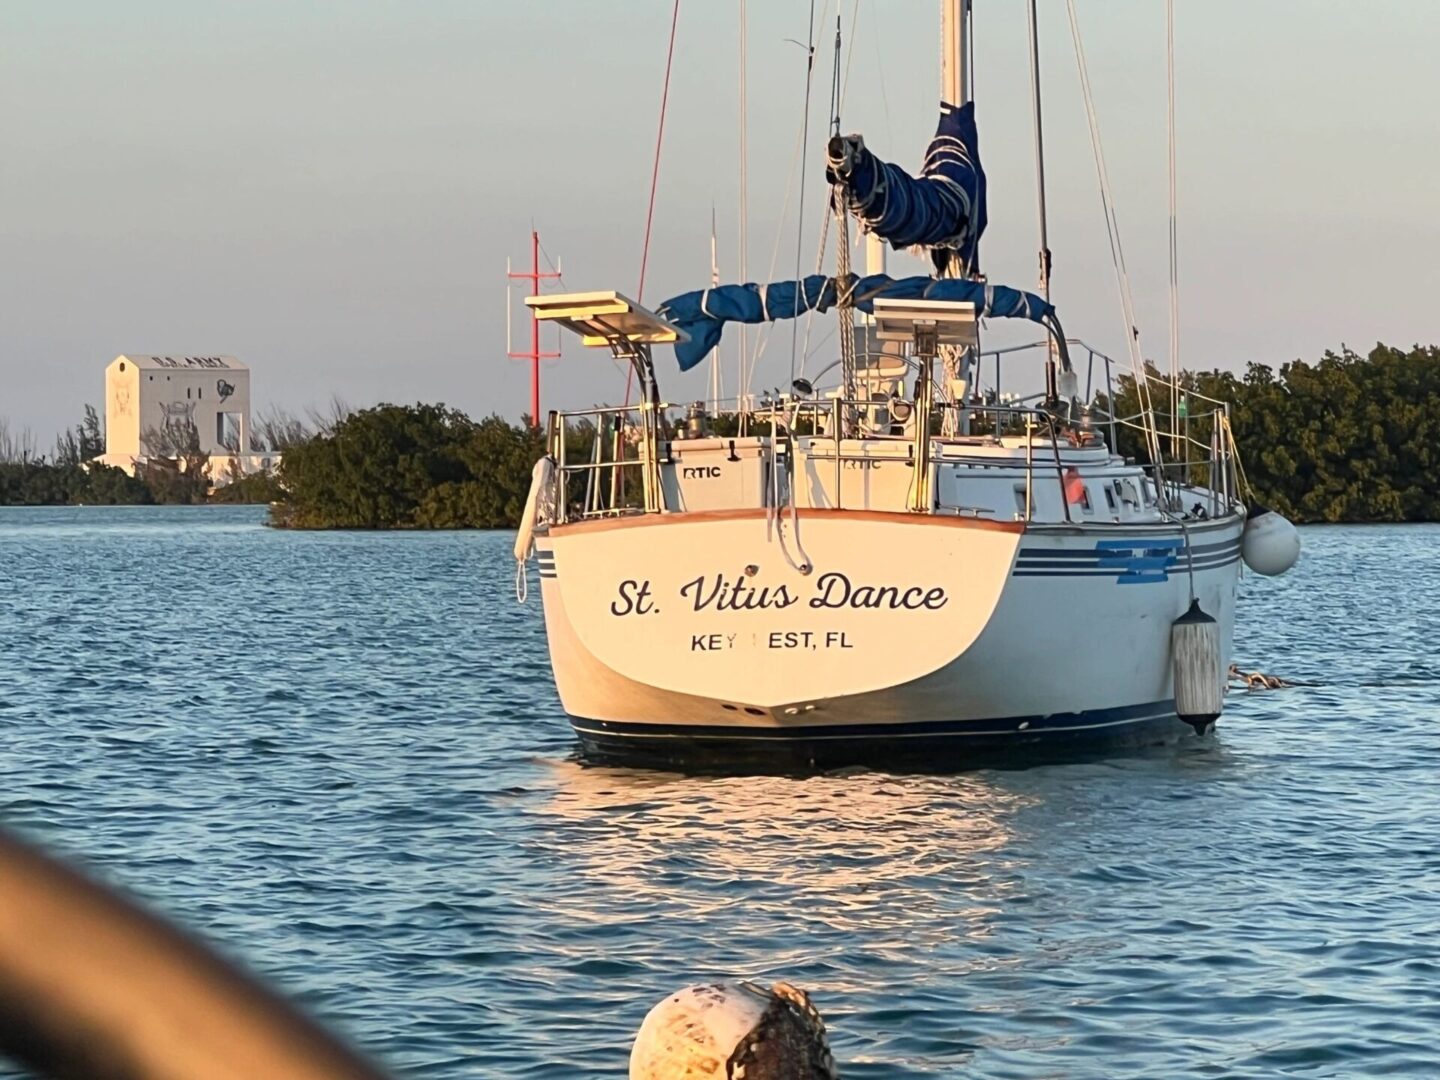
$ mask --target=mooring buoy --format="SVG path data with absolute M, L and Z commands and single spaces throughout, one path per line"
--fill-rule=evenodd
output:
M 824 1025 L 806 993 L 782 981 L 767 989 L 746 981 L 691 986 L 666 998 L 647 1014 L 632 1049 L 629 1071 L 630 1080 L 676 1080 L 681 1077 L 703 1080 L 743 1077 L 747 1080 L 838 1080 Z

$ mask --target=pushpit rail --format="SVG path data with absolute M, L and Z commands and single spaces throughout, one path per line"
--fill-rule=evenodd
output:
M 661 406 L 651 354 L 652 346 L 689 341 L 689 335 L 663 318 L 615 290 L 566 294 L 544 294 L 527 297 L 525 302 L 538 320 L 552 322 L 577 335 L 586 347 L 607 347 L 616 358 L 628 363 L 638 377 L 641 393 L 636 464 L 641 475 L 643 510 L 650 513 L 663 509 L 663 492 L 659 469 L 659 430 Z M 556 454 L 562 496 L 568 493 L 564 439 L 565 423 L 551 424 L 552 438 L 557 438 Z M 623 469 L 611 465 L 612 507 L 623 503 Z M 600 438 L 597 430 L 596 458 L 588 485 L 587 507 L 600 474 Z M 625 424 L 616 424 L 614 458 L 623 462 Z M 556 502 L 564 514 L 569 500 L 562 498 Z

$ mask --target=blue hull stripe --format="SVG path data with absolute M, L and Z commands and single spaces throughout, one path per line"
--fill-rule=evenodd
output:
M 1219 569 L 1232 565 L 1240 559 L 1241 537 L 1192 546 L 1187 554 L 1182 537 L 1135 538 L 1100 540 L 1090 550 L 1050 547 L 1021 547 L 1011 576 L 1018 577 L 1087 577 L 1108 578 L 1121 585 L 1165 583 L 1172 574 Z
M 1188 572 L 1185 564 L 1177 563 L 1163 568 L 1146 571 L 1139 570 L 1122 572 L 1116 570 L 1096 567 L 1075 567 L 1053 568 L 1053 564 L 1043 564 L 1018 568 L 1012 573 L 1012 577 L 1093 577 L 1106 578 L 1124 583 L 1131 581 L 1163 581 L 1174 575 Z M 1192 568 L 1197 572 L 1230 567 L 1239 561 L 1238 557 L 1207 561 L 1196 560 Z
M 1052 558 L 1092 558 L 1118 550 L 1161 548 L 1183 549 L 1183 540 L 1176 538 L 1163 538 L 1154 540 L 1135 538 L 1136 539 L 1104 541 L 1108 546 L 1104 549 L 1049 548 L 1024 546 L 1021 550 L 1021 556 L 1038 556 Z M 1192 548 L 1197 555 L 1239 546 L 1242 541 L 1237 537 L 1232 539 L 1206 544 L 1196 544 Z

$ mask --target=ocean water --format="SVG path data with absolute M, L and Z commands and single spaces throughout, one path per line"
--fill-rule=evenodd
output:
M 1307 528 L 1302 566 L 1281 580 L 1245 579 L 1236 659 L 1313 685 L 1273 694 L 1234 695 L 1215 737 L 1102 763 L 917 778 L 857 772 L 804 779 L 705 779 L 581 766 L 551 683 L 537 601 L 515 605 L 507 534 L 295 534 L 265 530 L 254 508 L 0 510 L 0 822 L 75 858 L 238 957 L 403 1077 L 624 1078 L 632 1034 L 651 1005 L 682 984 L 719 977 L 786 978 L 813 991 L 846 1078 L 1440 1077 L 1440 622 L 1440 528 Z

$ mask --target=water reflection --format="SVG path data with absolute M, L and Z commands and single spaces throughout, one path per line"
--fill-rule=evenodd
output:
M 548 821 L 533 833 L 535 845 L 566 862 L 587 881 L 585 918 L 626 918 L 626 909 L 641 898 L 651 910 L 723 908 L 743 900 L 754 917 L 794 918 L 798 911 L 813 923 L 835 931 L 903 932 L 906 940 L 982 934 L 1020 878 L 1008 872 L 1004 849 L 1014 838 L 1014 817 L 1034 799 L 1014 792 L 987 775 L 930 778 L 896 777 L 859 771 L 808 778 L 702 778 L 557 762 L 550 767 L 554 794 L 534 810 Z

